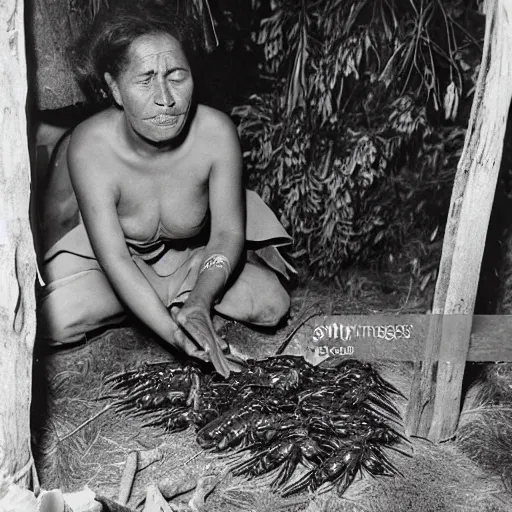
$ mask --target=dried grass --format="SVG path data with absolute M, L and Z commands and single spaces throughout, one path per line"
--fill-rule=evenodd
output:
M 129 505 L 133 507 L 143 499 L 147 485 L 168 478 L 196 479 L 207 472 L 219 473 L 225 469 L 228 462 L 198 450 L 192 431 L 169 435 L 155 428 L 141 428 L 142 420 L 119 415 L 109 410 L 62 442 L 64 437 L 101 410 L 107 402 L 98 399 L 104 392 L 102 384 L 106 375 L 147 362 L 171 359 L 168 351 L 140 329 L 122 328 L 106 334 L 85 346 L 49 354 L 39 354 L 35 375 L 34 436 L 38 468 L 44 489 L 59 487 L 67 491 L 76 490 L 87 485 L 99 494 L 115 499 L 126 457 L 131 451 L 148 449 L 164 444 L 164 458 L 137 474 Z M 258 512 L 274 510 L 319 512 L 330 511 L 348 512 L 365 511 L 374 512 L 471 511 L 500 512 L 508 509 L 498 498 L 509 499 L 510 495 L 504 494 L 499 477 L 491 478 L 486 468 L 480 469 L 455 446 L 433 446 L 415 439 L 413 446 L 415 455 L 411 458 L 390 454 L 405 477 L 375 479 L 367 478 L 356 481 L 341 499 L 333 492 L 318 496 L 302 495 L 285 499 L 269 491 L 262 481 L 248 481 L 230 476 L 226 477 L 208 499 L 208 512 L 251 510 Z M 237 323 L 227 324 L 223 330 L 229 342 L 241 352 L 252 357 L 262 357 L 272 354 L 301 321 L 317 308 L 324 314 L 368 314 L 370 309 L 403 308 L 403 312 L 418 312 L 420 302 L 414 288 L 410 294 L 406 279 L 402 280 L 400 291 L 383 295 L 381 281 L 374 282 L 372 276 L 361 274 L 360 284 L 349 294 L 344 294 L 334 284 L 330 289 L 310 283 L 298 289 L 292 298 L 292 321 L 276 331 L 257 332 Z M 389 362 L 377 365 L 383 376 L 407 394 L 410 386 L 411 364 Z M 502 457 L 509 457 L 510 445 L 506 443 Z M 187 501 L 191 496 L 182 496 L 176 500 Z M 404 401 L 397 404 L 404 413 Z M 483 433 L 481 451 L 485 451 Z
M 461 450 L 481 467 L 493 474 L 501 478 L 508 492 L 512 492 L 512 364 L 502 363 L 500 364 L 489 364 L 484 366 L 480 375 L 468 393 L 469 398 L 462 413 L 460 425 L 457 435 L 457 443 Z

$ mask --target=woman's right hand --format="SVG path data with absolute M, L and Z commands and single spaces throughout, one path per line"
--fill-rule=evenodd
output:
M 189 356 L 197 358 L 202 360 L 208 362 L 210 361 L 206 351 L 199 348 L 196 344 L 183 330 L 174 320 L 171 320 L 171 345 L 172 345 Z
M 171 309 L 171 317 L 176 328 L 173 334 L 176 341 L 176 345 L 183 349 L 189 355 L 212 363 L 218 373 L 226 378 L 229 376 L 230 368 L 227 360 L 223 352 L 228 347 L 227 343 L 218 336 L 214 328 L 209 314 L 205 307 L 195 304 L 189 304 L 188 300 L 181 308 L 175 307 Z

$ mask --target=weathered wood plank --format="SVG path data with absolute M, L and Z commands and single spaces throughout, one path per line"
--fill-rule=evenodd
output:
M 453 315 L 449 317 L 425 315 L 408 315 L 392 316 L 388 315 L 370 316 L 353 315 L 339 316 L 320 316 L 312 318 L 289 342 L 282 352 L 287 354 L 304 355 L 311 363 L 317 363 L 330 355 L 341 355 L 369 361 L 387 360 L 391 361 L 424 362 L 426 342 L 429 334 L 430 323 L 433 319 L 442 328 L 442 319 L 446 318 L 445 328 L 448 333 L 457 331 L 468 320 L 466 315 Z M 477 316 L 473 316 L 471 339 L 467 358 L 458 362 L 481 362 L 512 361 L 512 315 L 503 316 L 495 315 Z M 452 353 L 450 361 L 457 362 L 458 355 Z M 351 334 L 347 337 L 347 328 L 351 329 Z M 369 326 L 374 326 L 374 330 L 370 333 Z M 355 330 L 355 326 L 359 326 L 359 334 Z M 336 332 L 332 326 L 337 326 Z M 405 331 L 408 336 L 402 336 Z M 331 330 L 326 329 L 331 326 Z
M 505 361 L 512 362 L 512 315 L 498 316 L 475 316 L 473 321 L 470 348 L 468 357 L 468 361 Z
M 406 418 L 408 433 L 426 437 L 435 442 L 451 437 L 455 430 L 459 415 L 463 372 L 469 350 L 471 326 L 483 252 L 500 164 L 510 102 L 512 95 L 512 77 L 510 70 L 511 27 L 509 23 L 511 0 L 489 0 L 485 3 L 486 31 L 483 58 L 464 148 L 458 167 L 453 190 L 433 308 L 434 314 L 445 314 L 444 320 L 434 315 L 425 349 L 425 355 L 422 362 L 417 363 Z M 450 315 L 463 315 L 455 328 Z
M 14 477 L 14 481 L 21 486 L 30 486 L 33 463 L 30 444 L 29 414 L 31 398 L 32 358 L 36 322 L 34 289 L 35 279 L 35 257 L 29 221 L 30 171 L 25 110 L 27 95 L 27 82 L 25 53 L 24 0 L 3 0 L 0 5 L 0 134 L 0 240 L 0 470 Z

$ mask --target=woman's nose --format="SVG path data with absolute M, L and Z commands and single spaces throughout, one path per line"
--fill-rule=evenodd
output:
M 174 98 L 167 82 L 165 79 L 160 79 L 155 82 L 155 89 L 154 100 L 157 105 L 162 106 L 174 106 L 175 102 Z

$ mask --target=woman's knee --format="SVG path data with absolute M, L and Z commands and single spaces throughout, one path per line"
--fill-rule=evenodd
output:
M 103 274 L 98 271 L 89 271 L 61 279 L 48 285 L 49 289 L 44 291 L 38 306 L 38 337 L 46 340 L 49 345 L 58 345 L 72 343 L 80 340 L 87 333 L 103 327 L 120 323 L 125 317 L 125 311 Z
M 230 289 L 228 289 L 222 300 L 215 308 L 218 313 L 239 321 L 261 326 L 268 327 L 277 325 L 290 309 L 290 297 L 274 272 L 259 265 L 247 263 L 238 278 Z
M 255 317 L 252 323 L 262 326 L 276 326 L 288 312 L 290 308 L 290 297 L 288 293 L 278 280 L 276 277 L 276 281 L 265 296 L 265 301 L 259 301 L 259 306 L 254 313 L 255 313 Z

